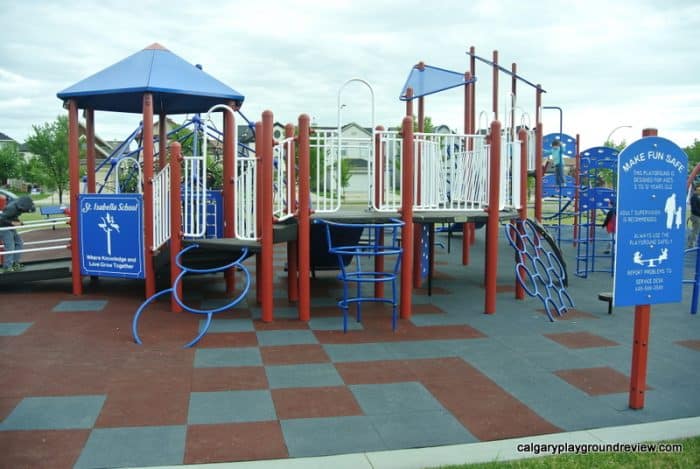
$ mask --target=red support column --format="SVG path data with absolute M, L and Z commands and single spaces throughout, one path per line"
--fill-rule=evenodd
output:
M 182 249 L 182 210 L 181 185 L 182 162 L 181 147 L 180 142 L 172 142 L 171 149 L 170 170 L 171 174 L 170 189 L 171 232 L 170 237 L 170 275 L 171 285 L 181 272 L 175 261 L 176 257 Z M 176 300 L 173 294 L 171 294 L 171 312 L 182 312 L 183 310 Z M 182 283 L 179 283 L 177 291 L 178 297 L 182 299 Z
M 644 406 L 644 402 L 646 386 L 647 362 L 650 322 L 650 305 L 636 305 L 635 309 L 632 358 L 629 398 L 629 407 L 632 409 L 642 409 Z
M 262 295 L 262 320 L 270 323 L 273 319 L 274 252 L 273 235 L 273 186 L 272 182 L 273 162 L 272 158 L 273 144 L 273 113 L 267 109 L 262 115 L 263 128 L 262 137 L 263 144 L 262 151 L 262 207 L 258 208 L 262 210 L 261 245 L 261 265 L 262 269 L 260 290 Z
M 580 135 L 576 134 L 576 147 L 575 164 L 574 175 L 575 181 L 574 204 L 573 231 L 573 246 L 576 248 L 579 231 L 579 215 L 578 215 L 580 199 Z
M 492 81 L 493 84 L 492 89 L 492 106 L 494 115 L 493 119 L 498 121 L 498 96 L 499 86 L 498 51 L 494 49 L 493 54 Z
M 87 193 L 96 193 L 96 179 L 95 144 L 94 110 L 89 107 L 86 111 L 86 160 L 87 182 Z
M 528 134 L 526 130 L 522 128 L 518 131 L 518 138 L 521 142 L 520 155 L 520 207 L 518 211 L 519 219 L 524 222 L 527 218 L 527 213 L 528 209 L 527 204 L 527 182 L 528 178 L 527 165 Z M 523 287 L 516 279 L 515 284 L 515 299 L 525 299 L 525 292 Z M 522 267 L 520 273 L 521 278 L 525 278 Z
M 536 127 L 535 136 L 535 194 L 535 217 L 537 221 L 542 222 L 542 200 L 543 190 L 542 186 L 543 172 L 543 151 L 542 147 L 543 131 L 542 124 L 538 123 Z
M 413 173 L 413 116 L 405 116 L 402 122 L 403 143 L 402 154 L 402 218 L 404 225 L 402 232 L 403 250 L 401 268 L 400 299 L 400 318 L 405 319 L 410 319 L 412 306 L 412 287 L 414 226 L 413 225 L 413 198 L 414 194 Z
M 309 127 L 310 119 L 308 115 L 304 114 L 299 117 L 299 134 L 298 138 L 299 156 L 299 199 L 298 232 L 299 294 L 298 315 L 300 320 L 306 321 L 310 320 L 310 199 L 310 154 Z
M 158 160 L 158 167 L 161 171 L 167 164 L 167 149 L 168 145 L 167 136 L 167 114 L 162 111 L 159 115 L 159 119 Z
M 472 94 L 474 83 L 466 83 L 464 91 L 464 135 L 473 135 L 473 128 L 474 124 L 472 112 L 473 102 L 473 95 Z M 462 240 L 462 264 L 466 266 L 470 262 L 471 230 L 472 223 L 463 223 L 462 226 L 463 235 Z M 464 144 L 468 145 L 466 149 L 470 151 L 473 150 L 473 142 L 469 136 L 469 140 Z M 465 81 L 469 82 L 472 78 L 472 72 L 465 72 Z
M 257 235 L 260 240 L 262 234 L 262 177 L 263 167 L 262 163 L 263 143 L 263 127 L 262 122 L 256 122 L 255 127 L 255 152 L 257 161 L 256 164 L 256 208 L 256 217 Z M 260 305 L 262 302 L 262 252 L 258 252 L 255 257 L 256 273 L 256 304 Z
M 223 113 L 223 182 L 222 192 L 223 204 L 223 238 L 235 238 L 235 222 L 234 218 L 235 200 L 235 181 L 236 161 L 235 134 L 236 130 L 235 123 L 235 116 L 226 110 Z M 235 291 L 235 267 L 224 272 L 225 286 L 226 293 L 230 295 Z M 227 105 L 233 108 L 234 103 L 229 102 Z
M 79 207 L 78 203 L 80 186 L 80 164 L 79 141 L 78 109 L 76 101 L 71 99 L 68 103 L 69 121 L 68 133 L 69 171 L 70 212 L 71 245 L 72 289 L 74 295 L 82 295 L 82 283 L 80 259 L 81 247 L 79 239 Z
M 496 310 L 498 243 L 500 226 L 499 217 L 499 209 L 501 142 L 501 123 L 495 120 L 491 125 L 490 134 L 491 146 L 489 184 L 488 215 L 486 227 L 486 247 L 485 270 L 485 314 L 493 314 Z
M 153 99 L 151 93 L 144 93 L 143 98 L 143 180 L 144 184 L 143 191 L 145 237 L 144 235 L 145 290 L 146 298 L 149 298 L 156 293 L 155 276 L 153 261 L 153 225 L 154 221 L 153 192 L 153 105 Z
M 289 302 L 294 302 L 298 301 L 298 274 L 297 241 L 289 241 L 287 244 L 287 270 L 288 280 L 287 289 Z M 295 209 L 297 197 L 296 190 L 295 159 L 296 154 L 294 141 L 292 141 L 290 146 L 285 148 L 286 165 L 288 173 L 286 182 L 287 188 L 287 198 L 288 209 Z M 293 138 L 295 130 L 293 125 L 290 123 L 285 126 L 285 139 Z
M 418 229 L 415 229 L 414 234 L 413 278 L 413 284 L 414 288 L 420 288 L 422 284 L 421 267 L 421 252 L 422 224 L 418 224 Z M 421 191 L 422 193 L 422 163 L 421 165 L 422 152 L 419 144 L 414 151 L 416 152 L 415 159 L 415 170 L 417 177 L 416 181 L 415 196 L 416 202 L 420 205 L 422 202 Z M 424 97 L 418 97 L 418 133 L 424 132 Z M 422 62 L 418 65 L 424 67 Z
M 383 203 L 383 192 L 381 189 L 381 179 L 384 172 L 384 158 L 380 135 L 375 133 L 374 150 L 374 190 L 375 202 L 378 207 Z M 384 287 L 384 282 L 376 282 L 374 285 L 374 297 L 383 299 L 385 290 Z M 383 272 L 385 267 L 384 260 L 384 256 L 375 256 L 375 272 Z M 384 245 L 384 229 L 379 229 L 377 243 L 380 247 Z M 381 126 L 377 126 L 376 129 L 379 133 L 385 129 Z
M 629 402 L 629 407 L 633 409 L 642 409 L 644 404 L 646 385 L 647 363 L 650 323 L 651 306 L 647 304 L 635 306 L 634 331 L 630 381 Z M 658 134 L 657 129 L 647 128 L 642 131 L 642 137 L 657 136 Z

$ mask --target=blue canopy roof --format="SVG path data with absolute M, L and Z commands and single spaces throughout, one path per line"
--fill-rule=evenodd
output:
M 58 98 L 63 100 L 76 99 L 79 108 L 91 108 L 96 110 L 135 113 L 142 113 L 142 97 L 144 93 L 153 93 L 154 113 L 176 114 L 206 112 L 214 105 L 234 101 L 243 102 L 244 96 L 163 47 L 156 43 L 95 74 L 57 93 Z
M 400 100 L 407 101 L 408 99 L 406 95 L 408 87 L 412 88 L 413 96 L 411 99 L 417 98 L 474 82 L 477 79 L 474 77 L 470 80 L 466 80 L 464 73 L 456 72 L 436 67 L 425 65 L 421 63 L 413 67 L 399 97 Z

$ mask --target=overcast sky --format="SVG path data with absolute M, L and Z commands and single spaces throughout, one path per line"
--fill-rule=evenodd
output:
M 505 68 L 516 62 L 519 75 L 544 87 L 543 105 L 563 108 L 563 132 L 581 135 L 583 149 L 601 144 L 614 129 L 613 141 L 638 139 L 644 126 L 658 128 L 659 134 L 685 147 L 700 137 L 700 62 L 697 51 L 700 40 L 700 3 L 696 0 L 546 1 L 528 2 L 520 0 L 394 1 L 337 0 L 293 1 L 238 0 L 176 1 L 25 1 L 0 0 L 0 131 L 21 142 L 32 133 L 32 125 L 51 121 L 64 112 L 56 93 L 156 42 L 189 62 L 202 64 L 205 71 L 246 96 L 242 111 L 252 120 L 259 120 L 262 110 L 272 109 L 278 122 L 294 122 L 305 112 L 319 125 L 337 125 L 337 91 L 349 79 L 359 77 L 371 83 L 375 96 L 375 125 L 393 126 L 400 124 L 406 105 L 397 99 L 413 65 L 420 62 L 462 73 L 469 69 L 467 50 L 474 45 L 477 55 L 491 59 L 494 49 L 499 51 L 499 61 Z M 426 97 L 426 113 L 434 122 L 462 130 L 463 92 L 458 89 Z M 353 83 L 342 92 L 343 120 L 371 126 L 371 103 L 367 88 Z M 139 123 L 138 115 L 97 112 L 96 133 L 104 139 L 124 139 Z M 477 113 L 491 110 L 492 70 L 484 64 L 477 63 Z M 520 83 L 518 91 L 518 121 L 534 122 L 534 89 Z M 559 131 L 559 112 L 543 110 L 545 133 Z M 499 99 L 501 120 L 510 89 L 510 79 L 501 74 Z

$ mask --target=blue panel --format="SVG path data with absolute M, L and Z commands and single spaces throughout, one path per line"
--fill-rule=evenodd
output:
M 617 242 L 615 248 L 615 275 L 613 295 L 614 306 L 620 306 L 680 302 L 682 297 L 682 279 L 685 242 L 687 155 L 674 142 L 658 137 L 647 137 L 636 141 L 624 149 L 619 155 L 618 172 Z
M 605 169 L 616 170 L 619 151 L 613 148 L 600 146 L 590 148 L 581 152 L 580 157 L 580 169 L 582 173 L 597 169 Z
M 142 95 L 147 92 L 153 93 L 154 112 L 173 114 L 205 112 L 215 104 L 221 104 L 231 101 L 243 102 L 244 96 L 166 49 L 150 46 L 91 76 L 61 91 L 57 95 L 61 100 L 76 99 L 78 107 L 109 111 L 142 113 Z
M 543 136 L 543 150 L 544 156 L 549 156 L 551 153 L 551 147 L 553 140 L 558 139 L 562 143 L 564 155 L 568 157 L 574 157 L 576 153 L 576 139 L 573 137 L 564 133 L 551 133 Z
M 592 188 L 585 188 L 580 191 L 579 196 L 579 209 L 583 211 L 595 209 L 608 209 L 610 206 L 610 201 L 615 201 L 617 197 L 615 190 L 603 187 L 596 187 Z
M 408 87 L 412 88 L 414 99 L 419 97 L 424 96 L 476 81 L 474 77 L 469 81 L 465 80 L 464 73 L 460 73 L 426 65 L 422 70 L 414 66 L 412 69 L 399 97 L 400 100 L 407 100 L 406 95 Z
M 79 211 L 79 223 L 81 274 L 86 275 L 136 278 L 144 278 L 144 254 L 143 199 L 140 194 L 81 194 L 78 201 Z

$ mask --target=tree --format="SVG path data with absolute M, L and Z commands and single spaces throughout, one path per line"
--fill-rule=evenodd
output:
M 54 122 L 33 126 L 34 134 L 27 139 L 26 144 L 30 152 L 34 154 L 37 166 L 43 173 L 43 182 L 49 189 L 58 191 L 59 203 L 62 203 L 63 193 L 67 188 L 69 180 L 68 157 L 68 117 L 59 115 Z
M 0 185 L 7 184 L 7 179 L 16 177 L 20 175 L 22 167 L 22 158 L 18 151 L 17 145 L 13 144 L 1 146 L 0 149 Z
M 691 172 L 694 169 L 696 165 L 700 164 L 700 141 L 695 138 L 692 145 L 687 146 L 684 150 L 688 157 L 688 167 Z

